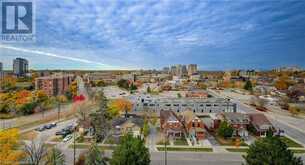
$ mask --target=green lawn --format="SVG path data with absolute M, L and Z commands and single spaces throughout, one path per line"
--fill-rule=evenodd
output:
M 193 148 L 189 147 L 191 148 L 183 147 L 184 148 L 178 147 L 180 148 L 176 147 L 167 147 L 167 151 L 180 151 L 195 152 L 213 152 L 213 149 L 211 148 Z M 165 151 L 165 147 L 157 147 L 158 151 Z
M 236 145 L 236 141 L 235 138 L 231 138 L 225 139 L 217 135 L 216 134 L 215 138 L 220 145 L 227 146 L 234 146 Z M 248 146 L 244 141 L 240 140 L 240 146 Z
M 157 145 L 165 145 L 165 141 L 163 140 L 162 140 L 158 142 Z M 167 139 L 166 144 L 167 145 L 169 145 L 169 141 Z
M 247 152 L 248 148 L 226 148 L 227 151 L 232 152 Z
M 297 147 L 302 148 L 304 147 L 291 139 L 287 137 L 280 137 L 281 141 L 285 143 L 288 147 Z
M 294 153 L 299 154 L 304 154 L 305 152 L 305 150 L 299 149 L 294 149 L 296 150 L 290 150 Z
M 181 138 L 179 139 L 175 139 L 174 141 L 174 145 L 188 145 L 188 144 L 185 138 Z
M 77 144 L 76 143 L 75 148 L 80 149 L 88 149 L 90 146 L 90 144 Z M 114 150 L 115 148 L 115 146 L 108 146 L 102 145 L 98 145 L 99 148 L 103 150 Z M 73 144 L 72 144 L 68 146 L 70 147 L 68 148 L 73 148 Z

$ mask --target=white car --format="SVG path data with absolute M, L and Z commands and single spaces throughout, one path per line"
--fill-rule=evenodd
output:
M 73 136 L 70 134 L 71 135 L 67 135 L 63 140 L 63 142 L 66 142 L 70 140 Z

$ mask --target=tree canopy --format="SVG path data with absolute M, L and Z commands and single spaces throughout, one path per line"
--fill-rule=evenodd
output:
M 234 131 L 232 126 L 227 123 L 229 122 L 225 121 L 222 121 L 220 124 L 220 125 L 217 131 L 218 135 L 224 138 L 227 138 L 232 137 L 233 131 Z
M 113 152 L 111 161 L 110 162 L 111 165 L 119 165 L 123 164 L 126 165 L 149 165 L 150 163 L 150 154 L 148 148 L 145 147 L 144 140 L 139 137 L 135 138 L 131 134 L 127 134 L 121 138 L 121 142 L 120 143 Z
M 302 161 L 300 157 L 296 157 L 294 156 L 292 151 L 288 149 L 286 144 L 281 141 L 279 137 L 275 136 L 274 137 L 270 137 L 262 138 L 257 140 L 252 144 L 250 146 L 248 152 L 247 150 L 247 155 L 242 156 L 245 160 L 247 165 L 260 165 L 258 164 L 267 165 L 303 165 Z

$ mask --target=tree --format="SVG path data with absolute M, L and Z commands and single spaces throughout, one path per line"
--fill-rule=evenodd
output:
M 122 137 L 120 144 L 115 148 L 113 152 L 111 161 L 110 162 L 111 165 L 119 165 L 123 164 L 128 165 L 149 165 L 150 163 L 150 156 L 148 148 L 145 147 L 144 140 L 139 137 L 135 138 L 131 134 L 127 134 Z
M 88 165 L 107 165 L 107 163 L 105 159 L 104 154 L 98 147 L 96 144 L 97 143 L 92 143 L 88 152 L 86 155 L 85 164 Z
M 27 161 L 28 159 L 29 164 L 34 165 L 40 165 L 44 156 L 47 154 L 47 148 L 45 144 L 41 141 L 35 142 L 37 141 L 32 141 L 28 144 L 25 144 L 24 151 L 26 155 Z
M 250 80 L 246 81 L 246 84 L 244 85 L 244 89 L 250 91 L 254 90 L 253 89 L 252 82 Z
M 147 93 L 151 93 L 151 89 L 149 85 L 147 88 Z
M 149 133 L 149 124 L 147 120 L 145 120 L 144 123 L 143 127 L 142 132 L 145 138 L 146 137 L 147 137 Z
M 242 155 L 245 160 L 247 165 L 256 165 L 260 164 L 273 165 L 303 165 L 302 161 L 300 157 L 296 157 L 292 154 L 294 153 L 288 149 L 286 144 L 281 141 L 279 137 L 276 136 L 272 137 L 261 138 L 257 140 L 252 144 L 250 146 L 248 152 L 247 150 L 247 155 Z
M 90 114 L 90 120 L 94 129 L 95 134 L 95 138 L 97 142 L 101 142 L 107 135 L 108 132 L 110 128 L 109 118 L 110 119 L 109 115 L 107 112 L 108 108 L 107 103 L 108 105 L 108 102 L 105 96 L 104 96 L 102 92 L 101 95 L 100 108 L 96 111 Z
M 217 131 L 218 135 L 219 135 L 224 138 L 227 138 L 232 137 L 233 131 L 234 131 L 232 126 L 227 123 L 229 122 L 225 121 L 222 121 L 220 124 L 220 125 Z
M 296 116 L 300 113 L 300 109 L 298 107 L 291 105 L 290 104 L 288 109 L 290 113 L 294 116 Z
M 177 93 L 177 97 L 180 98 L 182 97 L 181 93 Z
M 120 114 L 125 113 L 125 115 L 132 110 L 132 103 L 128 100 L 120 98 L 121 99 L 116 99 L 111 102 L 110 109 L 108 110 L 110 110 L 112 114 L 116 114 L 116 115 Z
M 120 88 L 129 89 L 129 85 L 128 81 L 124 79 L 120 79 L 117 83 L 117 84 Z
M 132 82 L 129 88 L 131 92 L 135 90 L 137 90 L 137 86 L 133 83 Z
M 22 151 L 19 151 L 15 149 L 19 147 L 19 130 L 17 129 L 6 129 L 8 130 L 4 130 L 0 131 L 0 162 L 4 164 L 10 164 L 14 165 L 19 163 L 18 162 L 23 156 L 24 155 Z
M 52 148 L 51 151 L 50 150 L 47 156 L 46 165 L 64 165 L 65 163 L 65 157 L 63 153 L 58 149 L 56 148 Z

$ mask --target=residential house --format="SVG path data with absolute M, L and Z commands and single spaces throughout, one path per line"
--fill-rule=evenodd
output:
M 185 111 L 181 113 L 182 117 L 181 118 L 187 133 L 188 133 L 188 135 L 191 139 L 202 140 L 205 138 L 205 134 L 206 132 L 204 128 L 204 125 L 201 119 L 196 116 L 190 109 L 189 111 Z
M 255 113 L 257 114 L 249 114 L 250 121 L 251 125 L 254 129 L 256 135 L 258 136 L 265 137 L 267 133 L 268 130 L 270 129 L 274 130 L 274 128 L 270 121 L 267 119 L 265 115 L 260 113 Z
M 160 126 L 161 130 L 165 135 L 165 136 L 174 138 L 183 136 L 184 130 L 183 124 L 182 123 L 180 119 L 173 111 L 169 110 L 161 110 L 160 113 Z
M 134 137 L 141 136 L 141 131 L 143 127 L 144 123 L 144 120 L 141 118 L 137 116 L 132 116 L 134 117 L 124 117 L 118 118 L 113 120 L 112 124 L 113 130 L 114 128 L 113 136 L 115 137 L 119 137 L 124 135 L 128 133 L 131 133 Z
M 249 137 L 248 136 L 248 133 L 247 128 L 250 123 L 250 119 L 248 115 L 247 114 L 237 113 L 221 113 L 220 115 L 220 119 L 221 118 L 229 123 L 234 129 L 233 136 L 239 136 L 245 138 Z

